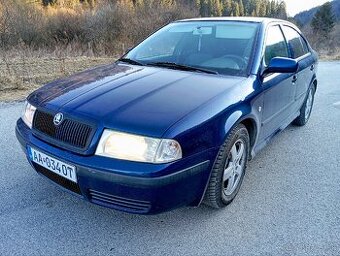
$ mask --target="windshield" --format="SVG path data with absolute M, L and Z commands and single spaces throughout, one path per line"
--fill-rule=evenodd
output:
M 253 47 L 258 26 L 258 23 L 226 21 L 218 21 L 212 22 L 179 22 L 170 24 L 160 30 L 148 38 L 128 53 L 124 58 L 139 64 L 159 66 L 175 68 L 179 66 L 185 66 L 199 70 L 209 71 L 220 74 L 227 75 L 243 76 L 246 75 L 249 62 Z M 191 71 L 195 71 L 195 69 L 191 69 Z

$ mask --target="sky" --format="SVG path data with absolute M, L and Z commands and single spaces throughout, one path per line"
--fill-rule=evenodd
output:
M 308 10 L 316 6 L 319 6 L 331 0 L 283 0 L 286 2 L 287 6 L 288 15 L 293 16 L 298 13 L 305 10 Z

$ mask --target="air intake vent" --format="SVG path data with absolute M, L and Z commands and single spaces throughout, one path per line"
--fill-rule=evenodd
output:
M 92 202 L 108 207 L 135 213 L 147 213 L 151 207 L 151 206 L 150 202 L 141 201 L 115 196 L 97 191 L 90 189 L 89 190 L 90 198 Z
M 62 144 L 73 147 L 78 149 L 85 150 L 90 142 L 91 138 L 92 131 L 93 131 L 92 127 L 86 124 L 73 120 L 67 118 L 58 126 L 54 125 L 53 121 L 54 115 L 37 110 L 34 117 L 33 126 L 34 131 L 38 131 L 39 132 L 34 134 L 43 140 L 46 135 L 47 139 L 51 139 L 58 144 Z

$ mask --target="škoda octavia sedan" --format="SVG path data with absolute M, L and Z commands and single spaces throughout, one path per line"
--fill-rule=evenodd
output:
M 183 206 L 198 206 L 202 202 L 216 208 L 221 208 L 227 205 L 234 199 L 240 188 L 245 174 L 247 161 L 268 143 L 272 137 L 292 123 L 303 127 L 309 120 L 317 87 L 317 56 L 301 32 L 292 24 L 286 21 L 262 18 L 204 18 L 177 21 L 165 26 L 135 47 L 114 63 L 94 68 L 48 84 L 29 95 L 23 116 L 17 122 L 16 133 L 29 162 L 37 172 L 62 188 L 95 204 L 133 213 L 146 214 L 158 213 Z

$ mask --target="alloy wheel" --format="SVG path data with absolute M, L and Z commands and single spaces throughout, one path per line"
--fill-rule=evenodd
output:
M 305 116 L 305 120 L 308 120 L 310 116 L 313 104 L 313 94 L 312 90 L 310 90 L 308 96 L 306 103 Z
M 245 167 L 246 152 L 246 148 L 245 144 L 242 139 L 238 139 L 234 144 L 231 149 L 228 157 L 226 162 L 222 178 L 223 180 L 222 190 L 223 190 L 222 196 L 225 197 L 232 195 L 237 188 L 241 180 Z

